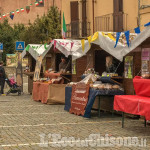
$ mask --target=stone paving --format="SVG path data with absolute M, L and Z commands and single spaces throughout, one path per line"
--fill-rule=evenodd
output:
M 113 117 L 108 113 L 102 113 L 102 117 L 100 118 L 97 117 L 97 112 L 92 111 L 92 118 L 88 119 L 70 114 L 64 110 L 64 105 L 50 105 L 42 104 L 39 102 L 35 102 L 31 100 L 31 95 L 29 95 L 25 92 L 22 96 L 15 96 L 15 94 L 10 96 L 1 96 L 0 99 L 0 150 L 52 150 L 59 149 L 74 150 L 87 149 L 91 150 L 95 149 L 104 149 L 109 150 L 114 149 L 123 149 L 127 150 L 140 149 L 150 149 L 150 126 L 144 127 L 144 122 L 142 119 L 138 120 L 129 118 L 125 118 L 125 127 L 121 129 L 121 116 L 117 115 Z M 119 147 L 119 145 L 115 147 L 99 147 L 94 145 L 92 146 L 92 139 L 87 139 L 87 142 L 88 143 L 84 142 L 85 139 L 89 137 L 90 134 L 99 134 L 102 136 L 108 135 L 108 137 L 113 139 L 117 138 L 138 137 L 140 141 L 141 138 L 146 139 L 146 147 L 136 147 L 132 146 L 128 147 Z M 77 144 L 73 143 L 76 146 L 65 146 L 65 143 L 58 143 L 52 140 L 55 134 L 61 134 L 62 137 L 67 137 L 67 144 L 71 141 L 69 137 L 74 137 L 76 140 L 80 138 L 83 142 Z M 42 144 L 42 141 L 45 141 L 45 144 Z M 27 85 L 25 82 L 25 89 Z M 89 143 L 88 148 L 86 144 Z M 61 147 L 55 147 L 57 146 L 61 145 Z M 82 146 L 78 144 L 82 144 L 83 148 Z

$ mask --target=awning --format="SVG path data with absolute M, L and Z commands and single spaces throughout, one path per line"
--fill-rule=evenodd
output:
M 84 48 L 82 48 L 82 45 L 81 40 L 77 40 L 61 39 L 54 39 L 52 43 L 54 46 L 54 50 L 55 48 L 55 47 L 60 51 L 67 57 L 70 55 L 72 55 L 72 59 L 74 60 L 81 57 L 86 54 L 89 50 L 90 48 L 88 40 L 85 40 L 84 43 Z
M 100 46 L 100 48 L 101 48 L 116 58 L 121 61 L 123 60 L 123 57 L 136 48 L 144 41 L 149 37 L 150 37 L 150 26 L 146 27 L 140 34 L 130 34 L 130 46 L 128 47 L 126 43 L 126 40 L 124 34 L 121 35 L 123 35 L 123 39 L 122 36 L 120 38 L 118 44 L 116 48 L 114 48 L 116 42 L 108 36 L 107 37 L 108 31 L 107 33 L 105 32 L 98 32 L 98 38 L 94 41 L 92 43 Z M 116 33 L 112 33 L 111 35 L 115 37 Z
M 25 55 L 27 54 L 28 51 L 34 59 L 37 60 L 37 57 L 42 55 L 44 57 L 48 52 L 51 48 L 52 47 L 52 43 L 49 45 L 35 44 L 31 44 L 27 45 L 25 49 L 22 53 L 22 58 L 26 56 Z

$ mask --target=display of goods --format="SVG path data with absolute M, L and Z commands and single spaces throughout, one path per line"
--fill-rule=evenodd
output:
M 113 85 L 112 88 L 115 89 L 119 89 L 121 87 L 118 85 Z
M 142 78 L 145 79 L 149 79 L 150 77 L 150 76 L 149 72 L 144 72 L 146 73 L 142 73 Z
M 89 68 L 87 71 L 86 70 L 84 74 L 94 74 L 95 72 L 94 68 Z
M 98 89 L 104 89 L 105 85 L 104 84 L 100 84 L 98 87 Z
M 108 89 L 112 89 L 112 85 L 108 84 L 105 84 L 104 88 L 110 90 Z

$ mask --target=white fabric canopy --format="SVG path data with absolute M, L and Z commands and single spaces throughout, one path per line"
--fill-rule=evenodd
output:
M 100 48 L 104 50 L 116 58 L 121 61 L 123 60 L 123 57 L 136 48 L 144 41 L 149 37 L 150 37 L 150 26 L 148 26 L 139 34 L 130 34 L 130 46 L 128 47 L 126 43 L 125 37 L 125 35 L 123 40 L 123 36 L 121 36 L 116 48 L 114 48 L 116 41 L 111 38 L 108 35 L 107 37 L 108 32 L 98 32 L 98 38 L 94 41 L 90 43 L 92 43 L 100 46 Z M 86 54 L 90 49 L 91 48 L 89 44 L 88 40 L 85 40 L 84 45 L 84 50 L 82 49 L 82 45 L 81 40 L 77 40 L 61 39 L 54 39 L 52 43 L 51 41 L 51 44 L 46 46 L 47 48 L 47 50 L 46 51 L 44 45 L 36 44 L 30 44 L 29 52 L 36 60 L 37 58 L 37 57 L 41 55 L 44 57 L 51 48 L 53 44 L 54 45 L 54 49 L 56 48 L 60 51 L 67 57 L 70 55 L 72 55 L 72 59 L 74 60 L 79 58 Z M 22 54 L 22 56 L 23 58 L 26 54 L 26 50 L 24 50 Z M 116 34 L 117 33 L 112 32 L 111 34 L 115 39 Z M 39 47 L 37 48 L 35 50 L 35 47 Z M 124 35 L 123 32 L 122 35 Z
M 61 39 L 54 39 L 52 43 L 52 45 L 53 43 L 55 47 L 60 51 L 67 57 L 70 55 L 72 55 L 72 59 L 74 60 L 81 57 L 86 54 L 89 50 L 90 48 L 88 40 L 85 40 L 84 46 L 84 50 L 82 50 L 82 47 L 81 40 L 77 40 Z
M 48 52 L 51 48 L 52 46 L 52 44 L 48 45 L 36 44 L 29 44 L 29 48 L 27 51 L 27 46 L 22 53 L 22 59 L 27 53 L 28 51 L 34 59 L 37 60 L 37 57 L 42 55 L 44 57 Z
M 118 44 L 116 48 L 114 48 L 116 42 L 109 38 L 110 37 L 104 36 L 103 37 L 102 32 L 99 32 L 98 35 L 99 35 L 98 39 L 97 39 L 93 42 L 91 43 L 93 43 L 100 46 L 101 48 L 116 58 L 121 61 L 123 60 L 123 57 L 136 48 L 144 41 L 149 37 L 150 37 L 150 26 L 148 27 L 146 27 L 140 34 L 136 35 L 134 39 L 132 40 L 131 41 L 129 48 L 127 45 L 120 42 L 118 42 Z

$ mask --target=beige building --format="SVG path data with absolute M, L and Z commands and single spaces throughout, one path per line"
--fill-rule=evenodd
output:
M 134 28 L 135 28 L 139 25 L 141 25 L 142 30 L 143 29 L 143 25 L 148 22 L 149 22 L 150 14 L 150 0 L 62 0 L 62 12 L 64 12 L 67 26 L 67 37 L 80 38 L 88 36 L 93 34 L 93 32 L 98 31 L 124 31 L 129 30 L 134 33 Z
M 13 25 L 17 23 L 23 23 L 24 25 L 28 25 L 30 19 L 31 24 L 32 23 L 33 23 L 37 16 L 37 15 L 41 16 L 45 13 L 46 14 L 48 10 L 51 6 L 57 6 L 61 11 L 61 0 L 43 0 L 43 3 L 42 3 L 37 6 L 35 6 L 35 2 L 37 1 L 37 2 L 40 0 L 0 0 L 0 13 L 1 15 L 6 14 L 7 16 L 8 19 L 10 24 Z M 15 13 L 14 18 L 12 21 L 9 16 L 7 13 L 11 13 L 9 12 L 14 11 Z M 30 11 L 27 15 L 26 9 L 26 6 L 30 6 L 31 3 L 32 5 L 32 7 L 30 7 Z M 16 11 L 18 8 L 20 11 L 19 15 L 18 13 L 17 15 Z M 24 12 L 21 12 L 20 8 L 24 8 Z M 2 19 L 0 21 L 1 23 L 4 19 L 2 16 Z

